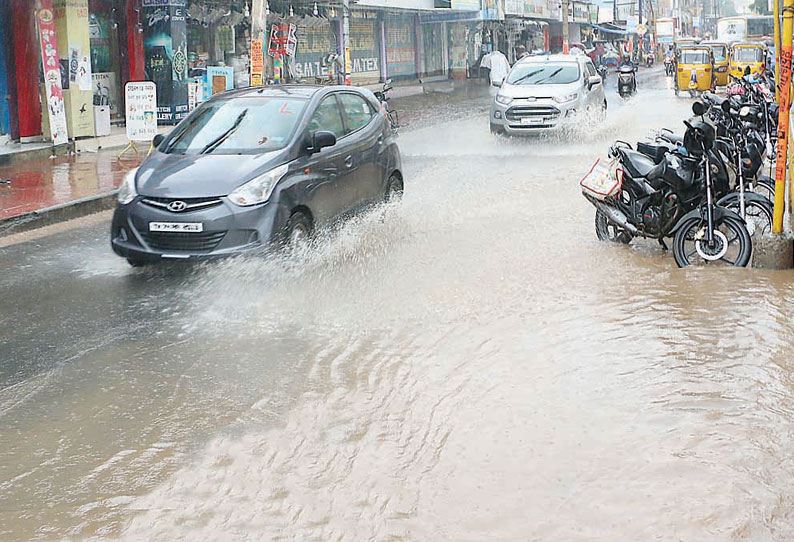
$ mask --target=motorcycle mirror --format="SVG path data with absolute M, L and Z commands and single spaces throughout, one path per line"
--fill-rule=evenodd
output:
M 697 116 L 701 116 L 705 114 L 708 110 L 708 106 L 702 102 L 697 101 L 693 103 L 692 107 L 693 113 Z
M 722 102 L 721 107 L 722 111 L 728 115 L 731 111 L 731 105 L 729 100 L 726 100 Z

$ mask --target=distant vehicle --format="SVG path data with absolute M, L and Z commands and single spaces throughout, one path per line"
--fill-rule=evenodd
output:
M 218 94 L 197 108 L 166 137 L 155 137 L 153 151 L 140 166 L 127 174 L 121 186 L 111 228 L 111 244 L 114 251 L 134 266 L 171 259 L 202 258 L 256 251 L 276 243 L 295 245 L 305 242 L 315 229 L 366 206 L 398 198 L 404 189 L 400 154 L 389 119 L 375 95 L 368 90 L 345 86 L 283 85 L 230 91 Z
M 607 107 L 602 78 L 598 74 L 590 58 L 584 55 L 551 55 L 543 57 L 528 57 L 516 63 L 508 74 L 493 101 L 490 112 L 490 129 L 493 134 L 523 135 L 539 131 L 555 129 L 567 117 L 590 110 L 605 112 Z
M 763 41 L 770 40 L 774 34 L 774 20 L 773 16 L 751 15 L 742 15 L 722 18 L 717 21 L 717 41 L 725 42 L 729 44 L 738 41 Z
M 714 73 L 715 81 L 717 86 L 727 86 L 729 82 L 729 58 L 730 54 L 728 45 L 724 43 L 715 41 L 703 41 L 700 45 L 708 46 L 712 50 L 714 65 Z

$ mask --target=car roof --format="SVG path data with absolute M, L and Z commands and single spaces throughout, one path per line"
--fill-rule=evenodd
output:
M 327 85 L 303 84 L 284 84 L 282 85 L 268 85 L 256 87 L 249 87 L 238 89 L 230 90 L 217 95 L 219 99 L 230 99 L 240 97 L 289 97 L 310 99 L 319 93 L 323 93 L 340 90 L 353 91 L 364 94 L 361 88 L 350 86 L 335 85 L 331 86 Z

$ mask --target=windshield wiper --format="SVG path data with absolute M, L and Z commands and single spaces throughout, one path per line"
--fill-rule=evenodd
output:
M 215 139 L 209 143 L 201 150 L 199 154 L 210 153 L 227 139 L 239 126 L 247 113 L 248 109 L 246 107 L 238 116 L 230 128 L 229 128 Z
M 175 147 L 177 143 L 181 141 L 183 137 L 187 134 L 190 128 L 194 125 L 201 119 L 206 116 L 212 110 L 209 108 L 205 108 L 204 110 L 193 116 L 193 117 L 185 127 L 174 137 L 169 141 L 166 147 L 163 152 L 168 153 Z
M 535 83 L 539 84 L 550 79 L 555 76 L 562 71 L 562 67 L 556 70 L 547 77 L 540 80 Z
M 518 84 L 527 79 L 534 76 L 543 71 L 541 68 L 540 70 L 536 70 L 525 75 L 519 78 L 510 84 Z

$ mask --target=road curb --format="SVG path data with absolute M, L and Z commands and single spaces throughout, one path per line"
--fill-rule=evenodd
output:
M 106 193 L 87 197 L 39 210 L 8 218 L 0 219 L 0 237 L 27 231 L 81 217 L 113 208 L 116 202 L 117 189 Z

